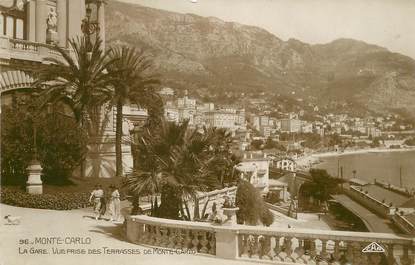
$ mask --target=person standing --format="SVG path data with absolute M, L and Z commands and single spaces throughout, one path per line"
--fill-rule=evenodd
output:
M 111 186 L 112 191 L 110 201 L 110 205 L 111 217 L 110 221 L 117 222 L 119 221 L 120 217 L 120 195 L 117 187 L 115 186 Z
M 89 200 L 89 202 L 93 201 L 94 202 L 94 206 L 95 218 L 97 221 L 101 216 L 101 205 L 102 207 L 101 199 L 104 195 L 104 191 L 102 189 L 101 185 L 95 185 L 95 188 L 91 193 Z

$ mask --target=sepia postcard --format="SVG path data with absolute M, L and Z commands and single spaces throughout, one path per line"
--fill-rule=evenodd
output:
M 0 0 L 0 159 L 0 265 L 184 265 L 306 264 L 311 265 L 415 265 L 415 0 L 39 0 Z

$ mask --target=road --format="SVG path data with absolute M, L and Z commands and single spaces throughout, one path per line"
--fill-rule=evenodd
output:
M 377 215 L 369 210 L 346 195 L 341 194 L 339 195 L 332 195 L 333 198 L 339 203 L 345 207 L 359 217 L 366 225 L 370 232 L 385 233 L 396 233 L 388 224 L 389 220 L 383 218 Z

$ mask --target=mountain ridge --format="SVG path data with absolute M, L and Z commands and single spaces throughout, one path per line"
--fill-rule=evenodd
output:
M 342 38 L 325 44 L 309 44 L 293 38 L 284 41 L 265 29 L 233 22 L 227 22 L 215 17 L 204 17 L 192 14 L 183 14 L 146 7 L 139 5 L 111 1 L 108 6 L 106 29 L 109 44 L 117 43 L 147 47 L 152 50 L 156 66 L 163 75 L 163 83 L 178 88 L 196 90 L 202 87 L 215 93 L 221 90 L 246 92 L 253 91 L 262 91 L 276 93 L 301 95 L 318 99 L 320 105 L 334 100 L 347 102 L 364 107 L 370 111 L 379 112 L 391 111 L 399 109 L 415 115 L 415 107 L 410 101 L 415 102 L 415 61 L 408 56 L 391 52 L 385 48 L 358 40 Z

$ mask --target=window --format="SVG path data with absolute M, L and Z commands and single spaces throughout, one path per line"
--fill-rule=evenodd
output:
M 15 38 L 19 39 L 23 39 L 24 37 L 24 21 L 21 19 L 16 19 L 16 23 Z
M 7 36 L 11 38 L 20 39 L 25 39 L 26 27 L 25 25 L 26 11 L 24 7 L 21 11 L 15 7 L 5 7 L 0 4 L 0 36 L 3 35 Z
M 14 37 L 14 21 L 13 17 L 9 16 L 7 16 L 6 21 L 6 30 L 5 35 L 12 38 Z

